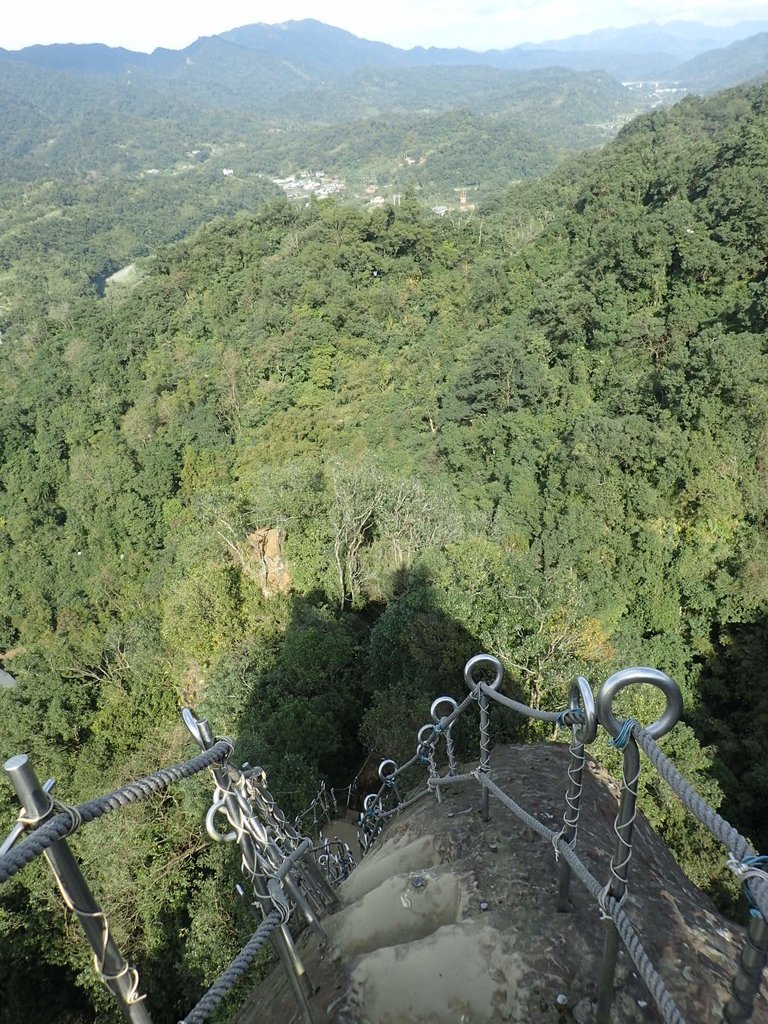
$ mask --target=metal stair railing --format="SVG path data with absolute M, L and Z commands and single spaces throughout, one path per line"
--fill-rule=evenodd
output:
M 593 896 L 607 924 L 597 1004 L 597 1024 L 609 1024 L 619 943 L 623 942 L 665 1022 L 672 1024 L 687 1024 L 646 952 L 623 906 L 627 896 L 640 771 L 639 746 L 646 753 L 651 764 L 687 808 L 728 850 L 727 865 L 741 881 L 750 906 L 750 919 L 728 1001 L 722 1010 L 724 1024 L 748 1024 L 768 958 L 768 857 L 758 856 L 748 841 L 723 819 L 678 771 L 655 742 L 674 728 L 683 711 L 680 689 L 668 675 L 653 668 L 629 668 L 613 674 L 594 696 L 587 680 L 578 675 L 570 687 L 569 706 L 560 712 L 532 708 L 499 692 L 505 671 L 498 658 L 483 653 L 468 660 L 463 677 L 471 693 L 460 703 L 447 696 L 436 699 L 430 709 L 431 721 L 418 730 L 416 753 L 401 766 L 389 758 L 379 764 L 380 789 L 365 796 L 360 822 L 360 845 L 363 853 L 368 852 L 386 821 L 432 793 L 439 801 L 443 787 L 471 783 L 480 784 L 480 814 L 487 822 L 491 794 L 553 845 L 560 871 L 557 910 L 567 911 L 570 878 L 573 873 Z M 524 810 L 492 781 L 490 734 L 490 705 L 492 701 L 529 718 L 572 729 L 563 826 L 557 834 Z M 620 800 L 614 824 L 615 844 L 610 863 L 610 877 L 602 886 L 575 853 L 586 746 L 594 741 L 601 726 L 623 756 Z M 612 712 L 613 701 L 622 688 L 650 684 L 663 692 L 667 706 L 658 720 L 644 728 L 633 719 L 618 720 Z M 451 738 L 451 728 L 474 700 L 479 706 L 479 763 L 473 771 L 459 775 Z M 424 786 L 403 800 L 397 779 L 418 764 L 428 769 Z M 436 766 L 436 747 L 445 736 L 448 771 L 441 775 Z M 475 676 L 481 665 L 494 673 L 490 683 Z M 438 710 L 449 709 L 442 717 Z

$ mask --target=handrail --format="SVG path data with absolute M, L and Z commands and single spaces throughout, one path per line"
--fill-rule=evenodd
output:
M 380 789 L 364 798 L 359 837 L 363 853 L 369 850 L 385 821 L 432 793 L 439 802 L 445 787 L 471 783 L 479 785 L 482 816 L 487 820 L 491 795 L 553 845 L 560 866 L 558 910 L 567 910 L 570 877 L 573 873 L 592 895 L 607 921 L 597 1015 L 598 1024 L 608 1024 L 618 943 L 621 939 L 667 1024 L 686 1023 L 643 947 L 625 910 L 640 765 L 639 748 L 689 811 L 729 850 L 727 864 L 743 885 L 751 910 L 747 935 L 723 1017 L 725 1024 L 747 1024 L 768 956 L 768 858 L 758 856 L 747 840 L 715 811 L 665 756 L 655 741 L 676 725 L 682 711 L 682 697 L 673 679 L 656 669 L 628 668 L 606 679 L 595 697 L 587 680 L 578 675 L 570 686 L 568 707 L 558 712 L 531 708 L 499 692 L 505 675 L 500 660 L 482 653 L 468 661 L 463 675 L 470 692 L 461 702 L 443 695 L 432 702 L 429 721 L 418 731 L 416 752 L 402 767 L 389 758 L 379 764 Z M 214 738 L 207 721 L 185 708 L 181 716 L 202 752 L 188 761 L 164 769 L 73 808 L 52 800 L 50 780 L 41 787 L 26 754 L 11 758 L 4 766 L 23 807 L 16 826 L 0 848 L 0 884 L 45 852 L 67 906 L 76 914 L 93 949 L 96 973 L 112 992 L 131 1024 L 152 1024 L 136 969 L 128 964 L 113 941 L 106 916 L 95 901 L 65 839 L 90 821 L 146 798 L 208 768 L 216 783 L 205 826 L 213 841 L 239 843 L 242 870 L 252 887 L 251 908 L 264 920 L 228 968 L 180 1024 L 201 1024 L 243 975 L 265 942 L 271 941 L 280 955 L 305 1024 L 313 1024 L 308 998 L 311 988 L 287 924 L 296 908 L 316 934 L 326 937 L 320 919 L 337 905 L 333 888 L 353 869 L 351 853 L 344 843 L 329 840 L 317 847 L 296 828 L 303 815 L 291 826 L 267 788 L 266 772 L 258 767 L 232 765 L 233 742 Z M 568 781 L 562 829 L 554 832 L 519 805 L 492 780 L 490 709 L 492 702 L 528 717 L 571 729 Z M 616 841 L 607 882 L 602 886 L 575 852 L 580 811 L 585 747 L 594 741 L 601 726 L 623 754 L 621 798 L 614 826 Z M 624 687 L 650 684 L 663 690 L 667 704 L 660 718 L 644 728 L 633 719 L 621 721 L 613 715 L 612 700 Z M 474 770 L 459 774 L 452 734 L 453 725 L 475 701 L 480 711 L 480 758 Z M 416 764 L 428 769 L 425 786 L 404 798 L 396 780 Z M 445 739 L 448 770 L 442 775 L 436 763 L 440 737 Z M 494 669 L 491 684 L 475 677 L 481 665 Z M 348 805 L 362 769 L 346 789 Z M 227 832 L 216 829 L 216 816 L 225 816 Z M 309 808 L 314 813 L 324 788 Z
M 687 809 L 729 850 L 727 864 L 741 881 L 751 908 L 750 923 L 732 987 L 732 996 L 722 1011 L 724 1024 L 745 1024 L 750 1019 L 768 954 L 768 859 L 757 856 L 750 843 L 716 812 L 669 761 L 655 742 L 675 726 L 684 708 L 679 688 L 667 674 L 651 668 L 629 668 L 613 674 L 594 696 L 587 680 L 579 676 L 571 684 L 568 708 L 557 712 L 532 708 L 499 692 L 505 675 L 500 660 L 484 653 L 468 660 L 463 677 L 471 693 L 459 705 L 449 696 L 436 699 L 429 710 L 432 721 L 418 730 L 416 754 L 401 766 L 390 758 L 380 763 L 381 788 L 365 798 L 360 819 L 362 853 L 368 852 L 386 820 L 433 792 L 439 801 L 443 787 L 472 782 L 481 784 L 481 816 L 488 821 L 490 794 L 552 843 L 561 866 L 557 910 L 567 910 L 570 875 L 574 873 L 594 896 L 607 922 L 597 1010 L 597 1024 L 609 1024 L 619 938 L 623 942 L 667 1024 L 686 1024 L 660 976 L 646 954 L 623 908 L 627 893 L 640 768 L 639 744 L 660 776 L 680 798 Z M 556 834 L 520 807 L 492 781 L 489 723 L 490 701 L 528 717 L 572 729 L 563 828 Z M 600 725 L 611 737 L 611 743 L 623 752 L 621 798 L 614 825 L 616 841 L 608 881 L 601 887 L 575 853 L 586 746 L 595 740 Z M 474 700 L 480 707 L 480 760 L 475 770 L 458 775 L 452 750 L 448 755 L 449 769 L 443 776 L 437 771 L 435 753 L 442 734 L 448 739 L 452 726 Z M 620 721 L 612 711 L 613 700 L 623 688 L 649 684 L 662 690 L 667 702 L 661 717 L 644 728 L 634 720 Z M 418 763 L 427 766 L 426 786 L 403 801 L 395 779 Z M 491 684 L 477 678 L 474 670 L 483 665 L 494 670 Z M 450 700 L 452 710 L 440 719 L 435 711 Z
M 77 915 L 94 953 L 94 970 L 116 998 L 124 1017 L 133 1024 L 153 1024 L 135 967 L 129 965 L 114 942 L 105 913 L 96 902 L 65 839 L 80 828 L 104 815 L 145 799 L 208 768 L 216 781 L 212 803 L 206 816 L 206 828 L 214 842 L 236 841 L 241 847 L 243 873 L 251 880 L 254 899 L 250 905 L 264 920 L 228 968 L 180 1024 L 202 1024 L 250 966 L 263 944 L 271 939 L 285 967 L 305 1024 L 313 1023 L 308 997 L 312 989 L 287 925 L 297 907 L 310 927 L 325 937 L 319 917 L 336 906 L 336 898 L 311 839 L 303 836 L 289 823 L 266 787 L 266 774 L 259 768 L 236 769 L 231 760 L 234 748 L 230 739 L 214 739 L 207 721 L 185 708 L 181 716 L 202 752 L 188 761 L 166 768 L 77 806 L 64 806 L 50 797 L 51 780 L 42 788 L 26 755 L 16 755 L 3 765 L 24 809 L 0 853 L 0 883 L 5 882 L 42 854 L 46 855 L 67 907 Z M 329 847 L 324 853 L 330 876 L 337 885 L 349 872 L 349 863 Z M 225 815 L 230 831 L 221 834 L 214 825 L 217 814 Z

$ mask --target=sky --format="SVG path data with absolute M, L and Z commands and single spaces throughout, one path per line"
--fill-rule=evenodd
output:
M 163 0 L 22 0 L 18 3 L 7 0 L 0 18 L 0 47 L 11 50 L 38 43 L 97 42 L 150 53 L 157 45 L 180 50 L 201 36 L 211 35 L 256 22 L 271 24 L 310 17 L 347 30 L 359 36 L 406 48 L 417 45 L 462 46 L 477 50 L 509 47 L 524 42 L 541 42 L 608 27 L 623 27 L 651 21 L 695 20 L 711 25 L 731 25 L 740 21 L 768 19 L 767 0 L 596 0 L 586 3 L 573 0 L 388 0 L 384 3 L 364 3 L 347 0 L 237 0 L 185 0 L 182 5 Z

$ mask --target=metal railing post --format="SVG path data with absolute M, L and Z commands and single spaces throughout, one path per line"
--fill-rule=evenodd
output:
M 574 845 L 577 835 L 585 760 L 585 745 L 594 741 L 597 731 L 597 719 L 595 703 L 589 683 L 584 677 L 578 676 L 571 685 L 569 704 L 572 711 L 581 711 L 584 719 L 583 724 L 572 726 L 572 731 L 568 772 L 569 783 L 566 795 L 566 808 L 563 819 L 563 827 L 560 834 L 561 838 L 570 845 Z M 571 868 L 564 857 L 560 862 L 557 912 L 567 912 L 569 908 L 569 895 Z
M 755 996 L 759 990 L 763 971 L 768 963 L 768 924 L 761 915 L 750 917 L 744 944 L 739 959 L 738 970 L 732 984 L 732 995 L 725 1007 L 723 1021 L 727 1024 L 746 1024 L 752 1016 Z
M 440 708 L 447 706 L 448 710 L 445 714 L 445 717 L 456 711 L 458 706 L 456 701 L 452 697 L 444 696 L 436 699 L 432 704 L 430 710 L 430 715 L 436 726 L 439 726 L 442 717 L 440 713 Z M 449 767 L 449 775 L 453 776 L 457 774 L 457 762 L 452 734 L 453 722 L 444 731 L 446 747 L 446 751 Z
M 308 998 L 312 993 L 312 987 L 301 959 L 297 951 L 287 923 L 282 923 L 273 932 L 271 940 L 283 964 L 305 1024 L 314 1024 Z M 274 901 L 263 868 L 262 859 L 252 838 L 243 828 L 236 837 L 241 853 L 244 867 L 252 882 L 254 893 L 260 905 L 265 918 L 274 910 L 279 910 Z M 211 770 L 217 785 L 223 794 L 223 800 L 230 822 L 239 821 L 243 815 L 243 808 L 239 805 L 238 795 L 231 790 L 230 765 L 227 761 L 224 765 L 213 765 Z M 207 720 L 198 718 L 186 707 L 183 712 L 184 722 L 202 749 L 209 749 L 215 741 Z
M 93 951 L 97 974 L 116 999 L 125 1018 L 133 1024 L 152 1024 L 151 1017 L 138 990 L 138 973 L 126 961 L 112 938 L 106 917 L 93 896 L 66 841 L 62 839 L 54 843 L 44 852 L 66 904 L 76 915 Z M 40 825 L 54 814 L 54 804 L 51 798 L 42 788 L 27 755 L 21 754 L 6 761 L 4 767 L 32 827 Z
M 490 730 L 489 699 L 485 689 L 481 687 L 479 692 L 478 699 L 480 710 L 480 760 L 478 771 L 484 775 L 490 775 Z M 476 665 L 490 665 L 495 671 L 494 681 L 486 686 L 493 690 L 497 690 L 503 680 L 504 670 L 500 661 L 492 655 L 480 654 L 469 659 L 465 665 L 464 678 L 470 690 L 475 690 L 480 683 L 474 678 L 473 671 Z M 489 802 L 489 792 L 486 786 L 481 785 L 481 815 L 484 822 L 490 820 Z
M 639 749 L 635 740 L 630 736 L 624 751 L 622 771 L 623 778 L 621 799 L 615 823 L 616 845 L 611 861 L 611 878 L 606 893 L 620 904 L 626 896 L 629 865 L 631 857 L 633 824 L 636 815 L 637 788 L 640 771 Z M 614 981 L 619 945 L 619 936 L 614 922 L 609 919 L 606 923 L 606 931 L 596 1014 L 597 1024 L 608 1024 L 614 991 Z
M 612 737 L 613 745 L 623 750 L 622 781 L 622 793 L 615 825 L 617 838 L 615 850 L 611 860 L 611 877 L 606 893 L 620 904 L 626 895 L 628 873 L 632 850 L 631 839 L 636 812 L 637 790 L 640 771 L 639 747 L 632 733 L 633 720 L 618 721 L 612 711 L 612 701 L 620 690 L 635 684 L 650 684 L 660 689 L 666 697 L 666 707 L 660 718 L 646 728 L 646 732 L 656 740 L 674 728 L 682 713 L 682 696 L 676 683 L 665 673 L 649 668 L 630 668 L 615 673 L 600 687 L 596 703 L 598 720 Z M 619 940 L 619 935 L 612 919 L 606 920 L 606 933 L 596 1015 L 597 1024 L 609 1024 Z

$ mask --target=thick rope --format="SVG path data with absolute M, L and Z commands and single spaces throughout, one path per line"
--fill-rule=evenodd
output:
M 756 852 L 749 842 L 725 819 L 715 811 L 697 791 L 681 774 L 666 756 L 652 737 L 640 725 L 634 724 L 633 731 L 635 738 L 653 766 L 696 819 L 708 829 L 713 836 L 726 846 L 735 861 L 739 863 L 756 856 Z M 758 878 L 752 881 L 750 888 L 752 899 L 764 918 L 768 923 L 768 882 Z
M 384 820 L 399 813 L 420 800 L 432 791 L 428 788 L 418 792 L 408 800 L 386 811 L 377 811 L 376 818 Z
M 554 712 L 535 709 L 502 694 L 485 684 L 481 684 L 481 688 L 486 695 L 498 703 L 530 718 L 551 723 L 565 725 L 579 724 L 582 720 L 580 713 L 569 709 L 564 712 Z M 574 721 L 569 720 L 569 715 L 574 716 Z
M 197 1004 L 178 1024 L 203 1024 L 225 997 L 251 966 L 261 948 L 269 939 L 281 922 L 280 914 L 274 910 L 262 923 L 245 946 Z
M 232 751 L 232 743 L 227 740 L 219 740 L 213 747 L 188 761 L 158 771 L 118 789 L 55 815 L 0 858 L 0 884 L 7 881 L 56 842 L 73 833 L 79 825 L 89 823 L 108 813 L 137 802 L 145 800 L 175 783 L 203 771 L 213 764 L 225 761 Z
M 603 888 L 582 862 L 571 846 L 522 808 L 492 781 L 487 774 L 477 771 L 474 777 L 505 806 L 526 824 L 547 840 L 553 843 L 570 866 L 576 876 L 593 896 L 600 906 L 613 921 L 629 955 L 640 973 L 666 1024 L 687 1024 L 642 946 L 631 922 L 620 906 L 619 901 L 604 893 Z
M 472 773 L 465 773 L 467 774 L 448 775 L 431 778 L 427 780 L 427 784 L 430 789 L 438 787 L 477 781 L 476 776 Z

